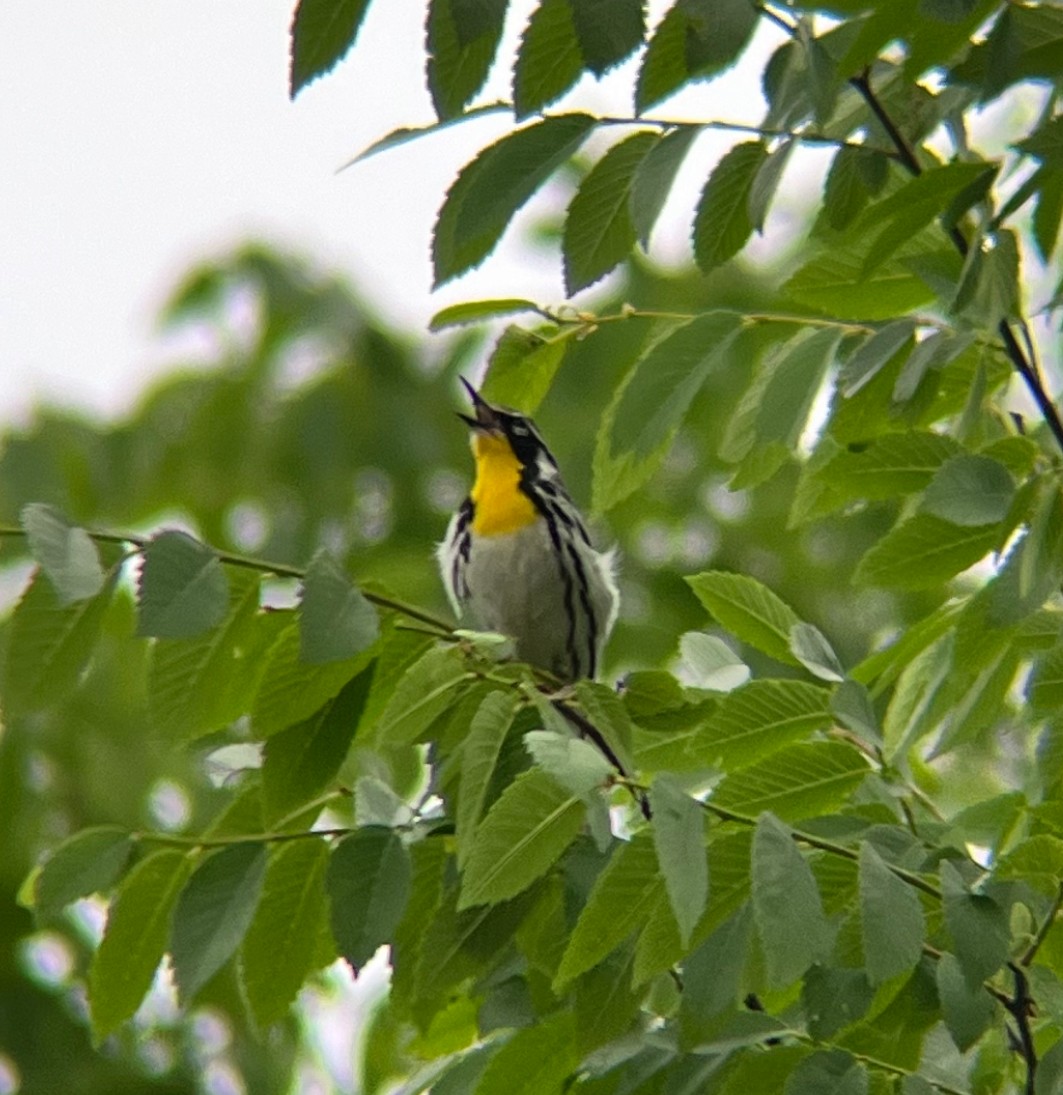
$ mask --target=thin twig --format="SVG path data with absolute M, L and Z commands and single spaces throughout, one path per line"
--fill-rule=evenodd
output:
M 1060 883 L 1052 904 L 1029 946 L 1022 956 L 1019 964 L 1026 969 L 1032 964 L 1039 950 L 1056 921 L 1063 906 L 1063 883 Z

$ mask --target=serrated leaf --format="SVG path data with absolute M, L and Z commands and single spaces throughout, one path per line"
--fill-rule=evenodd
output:
M 750 576 L 717 571 L 708 571 L 685 579 L 701 602 L 715 619 L 742 641 L 779 661 L 793 665 L 798 664 L 790 650 L 789 638 L 791 630 L 800 620 L 790 607 L 768 588 Z
M 998 970 L 1009 959 L 1010 943 L 1009 912 L 988 894 L 970 892 L 957 868 L 948 859 L 941 862 L 941 884 L 946 926 L 953 940 L 956 956 L 969 989 L 973 990 Z
M 451 646 L 440 645 L 431 648 L 409 667 L 393 689 L 389 699 L 379 716 L 373 731 L 377 740 L 388 745 L 406 744 L 415 740 L 444 711 L 452 704 L 459 690 L 472 676 L 465 666 L 459 652 Z
M 430 0 L 426 29 L 427 45 L 427 83 L 437 115 L 441 120 L 458 114 L 483 86 L 496 53 L 506 14 L 507 0 Z
M 870 158 L 883 155 L 872 150 L 852 145 L 846 145 L 839 149 L 834 158 L 825 180 L 823 206 L 830 226 L 836 230 L 844 229 L 866 206 L 872 194 L 866 178 L 865 163 Z
M 481 393 L 489 402 L 509 406 L 528 414 L 534 413 L 547 393 L 571 343 L 579 337 L 580 328 L 576 325 L 559 330 L 548 337 L 511 325 L 501 335 L 490 358 Z
M 688 946 L 692 932 L 703 914 L 709 895 L 709 871 L 705 848 L 705 813 L 703 807 L 666 774 L 660 774 L 654 780 L 650 792 L 653 838 L 661 873 L 684 948 Z
M 40 922 L 52 921 L 72 902 L 95 893 L 107 892 L 123 870 L 134 846 L 130 832 L 116 826 L 97 826 L 80 831 L 61 843 L 50 855 L 34 878 L 32 889 L 33 909 Z
M 768 154 L 761 164 L 753 179 L 748 198 L 748 212 L 753 228 L 758 234 L 763 232 L 765 220 L 786 166 L 796 146 L 796 140 L 786 140 Z
M 300 659 L 300 634 L 294 611 L 287 610 L 270 613 L 273 627 L 279 632 L 269 649 L 259 687 L 254 697 L 251 713 L 252 727 L 257 737 L 265 738 L 310 717 L 370 663 L 376 654 L 371 648 L 347 660 L 310 666 Z
M 749 205 L 753 184 L 767 157 L 767 146 L 761 140 L 738 143 L 724 155 L 712 171 L 699 199 L 693 230 L 694 257 L 702 271 L 708 272 L 737 254 L 749 239 L 754 226 L 750 216 Z
M 188 741 L 224 727 L 249 709 L 252 696 L 264 670 L 266 653 L 275 636 L 272 622 L 258 612 L 259 579 L 256 575 L 241 575 L 235 579 L 231 606 L 221 624 L 196 639 L 158 639 L 153 646 L 149 665 L 148 696 L 153 730 L 162 737 L 183 741 Z
M 59 702 L 75 688 L 93 653 L 94 645 L 114 590 L 118 574 L 115 569 L 104 588 L 95 597 L 63 606 L 59 601 L 53 585 L 40 570 L 35 573 L 12 614 L 4 669 L 3 700 L 5 709 L 10 714 L 49 707 Z
M 922 431 L 888 434 L 876 439 L 865 448 L 840 451 L 817 474 L 843 500 L 888 498 L 925 489 L 937 471 L 947 460 L 961 452 L 960 446 L 951 437 Z
M 597 788 L 601 788 L 615 774 L 611 762 L 591 743 L 568 734 L 563 734 L 548 730 L 535 730 L 524 734 L 524 742 L 536 765 L 548 774 L 562 787 L 573 794 L 582 796 Z
M 720 807 L 749 816 L 768 810 L 785 820 L 795 820 L 828 813 L 840 807 L 871 770 L 856 748 L 840 742 L 823 741 L 788 745 L 763 761 L 727 775 L 716 788 L 710 801 Z
M 970 527 L 962 527 L 931 514 L 919 513 L 897 525 L 861 558 L 854 577 L 858 584 L 890 586 L 906 589 L 922 589 L 939 585 L 975 563 L 998 545 L 1000 538 L 1000 526 L 996 524 Z
M 265 819 L 271 824 L 282 820 L 326 791 L 339 772 L 358 728 L 374 677 L 375 662 L 344 686 L 338 694 L 311 717 L 269 738 L 263 747 L 262 792 Z
M 573 154 L 596 123 L 594 118 L 586 114 L 570 113 L 543 119 L 505 137 L 484 149 L 462 169 L 447 195 L 438 217 L 433 237 L 433 259 L 436 287 L 478 265 L 493 250 L 512 217 L 559 166 Z
M 937 964 L 936 975 L 938 993 L 945 1023 L 951 1037 L 959 1050 L 963 1053 L 976 1043 L 994 1018 L 995 1008 L 993 999 L 981 984 L 972 987 L 968 984 L 958 961 L 955 956 L 946 952 L 942 954 Z
M 502 298 L 463 302 L 443 308 L 432 316 L 428 324 L 430 332 L 437 332 L 445 329 L 521 312 L 539 312 L 539 307 L 535 302 L 522 298 Z
M 301 660 L 309 664 L 320 664 L 348 659 L 355 656 L 373 644 L 381 634 L 377 610 L 352 583 L 338 563 L 326 549 L 320 549 L 314 556 L 305 572 L 300 599 L 299 624 Z
M 774 988 L 783 988 L 795 981 L 816 961 L 826 956 L 832 943 L 832 935 L 812 872 L 787 828 L 771 813 L 763 813 L 758 820 L 752 848 L 752 901 L 755 920 L 766 963 L 768 983 Z
M 662 888 L 653 842 L 648 834 L 642 833 L 618 847 L 595 881 L 566 946 L 554 982 L 555 990 L 560 991 L 570 981 L 598 964 L 646 921 Z
M 268 1027 L 284 1018 L 307 977 L 315 968 L 320 936 L 329 923 L 324 884 L 326 868 L 329 860 L 328 847 L 324 839 L 305 839 L 278 845 L 272 850 L 262 886 L 261 899 L 239 950 L 242 986 L 252 1014 L 259 1027 Z
M 461 746 L 461 783 L 456 816 L 457 856 L 459 866 L 464 867 L 481 817 L 492 777 L 498 764 L 504 742 L 519 708 L 519 697 L 511 690 L 497 690 L 489 693 L 482 701 L 470 724 L 468 732 Z
M 135 1013 L 148 990 L 167 946 L 174 906 L 191 870 L 191 863 L 181 851 L 163 850 L 147 856 L 137 864 L 124 880 L 111 903 L 102 939 L 93 957 L 89 972 L 89 1006 L 94 1039 L 99 1043 Z
M 381 826 L 367 826 L 342 839 L 335 847 L 329 860 L 326 876 L 332 931 L 340 952 L 356 972 L 369 960 L 380 946 L 390 942 L 403 915 L 409 897 L 412 871 L 409 853 L 397 833 Z
M 727 771 L 733 771 L 755 763 L 793 742 L 806 737 L 816 730 L 829 728 L 832 722 L 829 691 L 800 681 L 755 680 L 725 696 L 705 723 L 689 741 L 688 752 L 703 764 L 711 764 Z
M 750 676 L 750 669 L 723 640 L 716 636 L 699 631 L 689 631 L 680 636 L 679 650 L 682 660 L 684 681 L 694 687 L 717 692 L 730 692 L 746 683 Z
M 843 394 L 847 398 L 853 396 L 877 374 L 913 337 L 916 326 L 915 320 L 904 318 L 887 324 L 870 335 L 846 361 L 839 383 Z
M 988 525 L 1002 520 L 1007 516 L 1015 495 L 1015 484 L 1007 468 L 997 461 L 983 455 L 963 454 L 951 458 L 940 468 L 927 488 L 921 506 L 922 511 L 963 527 L 974 527 Z
M 628 56 L 642 43 L 645 27 L 643 7 L 643 0 L 570 0 L 575 28 L 585 66 L 597 76 L 601 76 Z
M 647 130 L 634 133 L 608 150 L 582 181 L 567 209 L 562 240 L 566 291 L 569 297 L 598 280 L 627 257 L 636 241 L 636 231 L 630 213 L 630 198 L 637 168 L 661 139 L 658 132 Z
M 105 576 L 96 546 L 87 532 L 83 529 L 70 525 L 58 510 L 48 505 L 34 503 L 24 507 L 19 518 L 26 535 L 32 555 L 52 583 L 59 602 L 63 606 L 95 596 L 102 588 Z
M 137 635 L 144 637 L 179 639 L 194 637 L 218 625 L 224 618 L 229 606 L 229 587 L 227 578 L 216 552 L 184 532 L 168 530 L 153 537 L 143 548 L 141 568 L 138 580 L 138 614 Z
M 868 978 L 873 985 L 878 985 L 914 968 L 922 956 L 922 947 L 927 925 L 917 893 L 893 872 L 870 843 L 862 842 L 860 849 L 859 873 L 860 907 L 863 953 Z
M 480 824 L 467 858 L 458 910 L 479 904 L 495 904 L 520 893 L 549 870 L 576 836 L 583 822 L 584 808 L 579 798 L 560 787 L 549 775 L 537 768 L 520 774 L 501 795 Z
M 682 125 L 668 132 L 647 154 L 637 167 L 631 185 L 629 205 L 631 220 L 642 248 L 647 250 L 651 234 L 691 146 L 702 130 L 697 125 Z
M 293 98 L 310 82 L 332 69 L 352 47 L 371 0 L 299 0 L 291 26 L 289 95 Z
M 260 896 L 267 863 L 266 846 L 260 843 L 247 842 L 235 844 L 212 854 L 195 869 L 181 893 L 174 910 L 171 944 L 171 954 L 180 998 L 186 1006 L 235 952 L 252 920 Z
M 576 83 L 582 73 L 584 61 L 577 36 L 572 4 L 567 0 L 543 0 L 532 13 L 522 35 L 513 72 L 513 97 L 516 116 L 520 119 L 537 112 L 560 97 Z

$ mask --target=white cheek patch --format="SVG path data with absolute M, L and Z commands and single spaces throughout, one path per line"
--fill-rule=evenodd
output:
M 537 456 L 537 464 L 538 478 L 542 481 L 549 481 L 557 478 L 558 474 L 558 469 L 556 464 L 550 456 L 545 450 L 540 450 Z

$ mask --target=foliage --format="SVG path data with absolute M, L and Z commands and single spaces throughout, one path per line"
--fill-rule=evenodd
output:
M 101 943 L 81 950 L 94 1040 L 123 1039 L 165 954 L 185 1008 L 209 1003 L 233 1018 L 243 1067 L 254 1055 L 246 1029 L 283 1028 L 298 990 L 341 955 L 356 972 L 386 945 L 392 982 L 367 1034 L 366 1090 L 633 1093 L 1056 1091 L 1061 1073 L 1063 774 L 1060 728 L 1063 426 L 1039 374 L 1020 271 L 1053 264 L 1063 203 L 1062 129 L 1055 111 L 1063 15 L 1056 7 L 982 0 L 836 0 L 818 5 L 678 0 L 654 26 L 627 0 L 542 0 L 523 29 L 513 65 L 513 132 L 478 153 L 445 195 L 432 244 L 437 283 L 458 277 L 491 254 L 517 210 L 596 134 L 619 134 L 578 179 L 558 232 L 568 292 L 591 286 L 631 254 L 621 303 L 556 311 L 511 296 L 444 309 L 437 328 L 527 313 L 490 352 L 484 390 L 540 416 L 576 494 L 609 518 L 625 558 L 625 614 L 610 653 L 622 687 L 590 682 L 547 700 L 544 676 L 442 618 L 428 550 L 454 500 L 461 439 L 449 415 L 450 382 L 480 343 L 464 332 L 435 376 L 365 318 L 344 287 L 253 248 L 196 274 L 172 302 L 169 320 L 227 326 L 235 293 L 251 291 L 259 308 L 222 369 L 168 382 L 126 422 L 100 430 L 50 414 L 6 444 L 0 467 L 7 540 L 37 565 L 5 629 L 2 827 L 48 854 L 21 891 L 41 922 L 73 934 L 62 908 L 98 892 L 111 901 Z M 428 84 L 441 127 L 472 114 L 502 37 L 505 2 L 432 0 L 427 16 Z M 795 149 L 808 143 L 833 149 L 821 207 L 794 265 L 775 278 L 749 271 L 738 257 L 769 216 Z M 662 120 L 654 109 L 676 91 L 737 62 L 755 32 L 778 39 L 762 76 L 768 110 L 760 126 Z M 743 131 L 706 179 L 691 224 L 699 275 L 661 276 L 640 258 L 687 152 L 705 129 Z M 348 53 L 369 4 L 301 2 L 293 26 L 293 93 Z M 635 113 L 624 120 L 553 105 L 587 72 L 598 77 L 631 57 Z M 1042 105 L 999 155 L 978 150 L 966 133 L 973 112 L 1003 96 Z M 168 829 L 144 804 L 162 776 L 183 786 L 191 816 Z M 46 761 L 48 814 L 31 801 L 20 774 Z M 1008 412 L 1012 377 L 1034 398 L 1029 422 Z M 324 365 L 300 381 L 292 363 L 324 345 Z M 572 729 L 591 730 L 624 765 L 619 772 Z M 177 511 L 184 530 L 99 532 L 101 525 L 151 529 Z M 201 774 L 209 758 L 230 766 L 216 789 Z

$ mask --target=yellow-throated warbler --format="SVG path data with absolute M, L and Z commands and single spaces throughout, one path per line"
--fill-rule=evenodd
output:
M 459 415 L 472 428 L 471 443 L 476 465 L 475 484 L 452 520 L 438 553 L 443 579 L 456 612 L 480 628 L 512 637 L 518 659 L 543 667 L 565 681 L 597 676 L 603 648 L 615 621 L 618 605 L 612 554 L 594 550 L 584 522 L 562 482 L 556 462 L 531 420 L 516 412 L 490 405 L 468 382 L 462 380 L 473 402 L 474 416 Z

